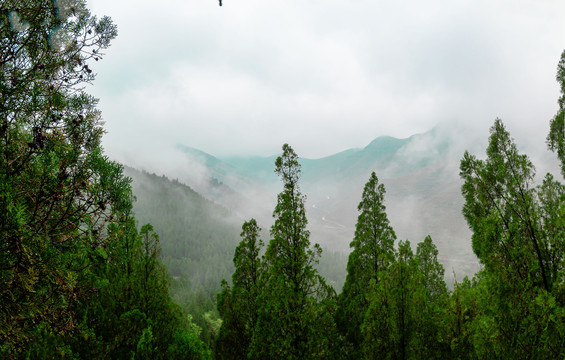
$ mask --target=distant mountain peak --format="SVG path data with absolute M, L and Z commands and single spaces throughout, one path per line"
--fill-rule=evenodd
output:
M 388 153 L 391 153 L 396 151 L 403 146 L 407 144 L 410 140 L 410 138 L 400 139 L 394 137 L 388 136 L 380 136 L 375 139 L 368 144 L 363 150 L 377 150 L 384 151 Z

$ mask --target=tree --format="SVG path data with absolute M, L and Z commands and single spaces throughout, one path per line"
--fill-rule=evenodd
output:
M 331 343 L 328 338 L 334 328 L 332 319 L 324 315 L 332 313 L 334 292 L 318 274 L 314 267 L 321 253 L 321 247 L 317 244 L 310 249 L 309 232 L 306 228 L 307 222 L 304 205 L 305 197 L 300 192 L 298 182 L 301 170 L 297 155 L 289 145 L 284 144 L 283 153 L 275 162 L 275 172 L 280 176 L 284 187 L 282 192 L 278 194 L 278 201 L 273 213 L 275 221 L 271 229 L 271 238 L 265 254 L 266 269 L 261 276 L 261 281 L 264 285 L 259 296 L 259 316 L 254 330 L 249 357 L 257 359 L 274 358 L 301 359 L 332 358 Z
M 561 162 L 561 171 L 563 176 L 565 177 L 565 49 L 561 55 L 560 61 L 558 63 L 556 79 L 560 86 L 561 90 L 561 95 L 558 100 L 559 109 L 557 113 L 550 122 L 550 131 L 547 137 L 547 142 L 549 149 L 557 153 L 558 157 Z
M 480 317 L 480 312 L 479 299 L 482 293 L 482 289 L 478 288 L 482 273 L 479 271 L 471 281 L 466 277 L 460 282 L 454 283 L 454 288 L 447 301 L 445 314 L 442 319 L 443 324 L 441 337 L 449 343 L 449 354 L 451 358 L 464 360 L 465 359 L 476 359 L 473 337 L 475 333 L 474 327 L 479 323 L 475 320 Z
M 415 326 L 414 321 L 414 309 L 412 305 L 416 294 L 414 291 L 415 276 L 417 269 L 409 241 L 399 241 L 398 258 L 390 266 L 388 272 L 383 272 L 381 280 L 377 283 L 374 278 L 371 282 L 371 289 L 368 295 L 369 305 L 365 313 L 365 319 L 361 326 L 363 338 L 362 349 L 367 359 L 373 358 L 374 354 L 379 354 L 386 359 L 407 359 L 412 349 L 412 339 Z
M 166 357 L 168 359 L 204 360 L 211 359 L 211 354 L 199 337 L 201 330 L 197 325 L 192 322 L 192 316 L 188 315 L 187 318 L 187 323 L 186 330 L 176 331 L 174 337 L 174 341 L 169 346 L 167 350 Z
M 361 328 L 362 340 L 361 349 L 368 360 L 378 354 L 387 359 L 441 359 L 449 357 L 449 346 L 442 338 L 442 320 L 445 316 L 445 305 L 447 298 L 447 290 L 443 277 L 443 267 L 437 260 L 437 249 L 428 235 L 424 241 L 418 244 L 416 256 L 413 253 L 409 241 L 400 241 L 397 255 L 386 272 L 382 272 L 378 284 L 375 278 L 371 279 L 367 297 L 368 305 Z
M 100 142 L 104 131 L 100 111 L 96 109 L 97 100 L 84 92 L 83 85 L 95 80 L 90 64 L 98 60 L 118 32 L 108 17 L 100 19 L 91 16 L 83 0 L 2 0 L 0 6 L 0 302 L 0 358 L 129 358 L 133 357 L 160 358 L 174 341 L 174 333 L 185 333 L 184 315 L 170 300 L 166 273 L 160 261 L 158 237 L 147 224 L 139 233 L 132 212 L 133 197 L 129 179 L 123 175 L 123 166 L 109 160 L 103 153 Z
M 497 119 L 492 127 L 486 159 L 480 160 L 466 152 L 461 163 L 461 176 L 464 181 L 462 191 L 465 198 L 463 213 L 473 233 L 472 239 L 474 252 L 484 266 L 484 287 L 486 291 L 481 323 L 489 326 L 480 330 L 478 334 L 489 335 L 476 343 L 478 353 L 487 356 L 528 358 L 544 356 L 562 357 L 564 353 L 562 293 L 563 245 L 563 228 L 555 224 L 562 224 L 562 211 L 563 187 L 554 181 L 549 174 L 542 185 L 537 187 L 533 185 L 535 170 L 526 155 L 519 154 L 517 148 L 501 121 Z
M 465 182 L 462 189 L 466 201 L 463 210 L 464 215 L 473 231 L 473 249 L 488 271 L 497 272 L 503 267 L 511 270 L 512 276 L 516 276 L 521 283 L 529 282 L 548 291 L 552 289 L 555 279 L 550 268 L 557 249 L 553 247 L 543 233 L 536 205 L 536 194 L 533 182 L 535 171 L 534 167 L 527 157 L 518 153 L 516 146 L 501 122 L 498 118 L 491 129 L 491 134 L 486 161 L 479 160 L 466 152 L 461 163 L 461 175 Z
M 422 358 L 431 359 L 441 359 L 449 356 L 449 345 L 442 337 L 443 320 L 446 316 L 445 311 L 447 306 L 448 292 L 444 277 L 444 269 L 442 264 L 437 260 L 438 250 L 430 236 L 427 236 L 424 241 L 418 244 L 415 259 L 417 267 L 414 281 L 414 296 L 415 302 L 412 304 L 415 324 L 414 335 L 416 344 L 413 351 Z
M 418 268 L 422 276 L 423 285 L 429 295 L 430 300 L 433 302 L 440 302 L 447 294 L 447 287 L 444 278 L 444 269 L 442 264 L 438 261 L 437 257 L 439 252 L 431 237 L 427 236 L 424 241 L 417 245 L 416 258 L 418 264 Z
M 264 266 L 260 254 L 263 242 L 259 237 L 260 230 L 254 218 L 243 224 L 241 235 L 242 239 L 235 251 L 234 258 L 235 271 L 232 277 L 232 288 L 230 288 L 224 280 L 222 284 L 223 290 L 218 296 L 217 304 L 219 313 L 223 320 L 216 342 L 216 350 L 215 354 L 218 359 L 247 359 L 247 355 L 258 316 L 257 296 L 260 289 L 260 279 Z
M 83 2 L 53 2 L 49 0 L 4 0 L 0 6 L 0 161 L 0 297 L 2 304 L 0 311 L 0 348 L 9 358 L 23 351 L 35 335 L 35 329 L 69 334 L 76 330 L 79 322 L 74 313 L 74 305 L 88 298 L 88 286 L 81 282 L 81 270 L 89 266 L 89 261 L 104 244 L 104 227 L 121 211 L 128 207 L 129 182 L 122 174 L 121 166 L 108 160 L 102 153 L 99 142 L 102 132 L 100 112 L 95 108 L 96 100 L 84 92 L 80 86 L 95 79 L 89 63 L 99 59 L 102 52 L 116 35 L 116 28 L 109 18 L 98 19 L 90 15 Z
M 340 295 L 336 321 L 340 330 L 346 337 L 353 349 L 351 354 L 352 358 L 357 358 L 362 340 L 361 328 L 368 305 L 367 299 L 369 284 L 373 278 L 377 285 L 392 262 L 394 257 L 394 243 L 396 236 L 388 220 L 384 203 L 385 186 L 379 183 L 376 175 L 373 171 L 364 188 L 361 201 L 358 206 L 359 214 L 354 238 L 350 245 L 353 249 L 349 257 L 347 268 L 347 277 Z

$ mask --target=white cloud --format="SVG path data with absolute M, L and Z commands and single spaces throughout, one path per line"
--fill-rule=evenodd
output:
M 118 25 L 120 35 L 104 60 L 97 67 L 99 75 L 93 92 L 99 97 L 109 133 L 104 142 L 110 154 L 119 149 L 137 151 L 133 142 L 127 140 L 130 135 L 144 139 L 159 137 L 158 143 L 180 142 L 217 155 L 229 153 L 267 155 L 278 152 L 283 142 L 290 142 L 301 156 L 314 157 L 326 155 L 351 147 L 362 147 L 379 135 L 403 137 L 428 130 L 439 122 L 450 121 L 469 123 L 481 133 L 487 132 L 495 117 L 501 117 L 516 133 L 517 138 L 533 138 L 542 147 L 548 121 L 555 111 L 558 88 L 554 80 L 557 61 L 563 47 L 562 39 L 565 8 L 563 1 L 551 0 L 542 2 L 530 0 L 394 2 L 363 0 L 298 1 L 226 0 L 221 8 L 215 0 L 170 0 L 159 2 L 140 0 L 133 5 L 108 0 L 89 0 L 94 14 L 112 16 Z

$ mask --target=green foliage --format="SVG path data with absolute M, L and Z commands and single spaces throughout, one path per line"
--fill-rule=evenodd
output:
M 427 292 L 429 297 L 432 302 L 439 302 L 443 300 L 447 294 L 447 287 L 444 278 L 444 268 L 437 260 L 438 251 L 430 236 L 427 236 L 423 242 L 419 243 L 417 247 L 416 258 L 418 262 L 418 268 L 422 276 L 423 285 Z
M 447 298 L 447 291 L 443 277 L 443 267 L 437 261 L 437 250 L 429 235 L 422 243 L 418 244 L 418 250 L 415 256 L 408 241 L 400 241 L 397 256 L 387 271 L 382 272 L 380 281 L 371 280 L 367 297 L 369 304 L 361 330 L 363 336 L 362 349 L 366 358 L 372 358 L 374 354 L 383 354 L 383 358 L 392 359 L 443 359 L 449 356 L 449 346 L 442 338 L 442 320 L 445 316 L 444 311 Z
M 474 325 L 478 324 L 477 319 L 480 313 L 479 298 L 481 291 L 478 287 L 477 282 L 480 277 L 480 272 L 472 281 L 465 277 L 462 282 L 456 282 L 446 305 L 445 314 L 442 321 L 441 337 L 449 343 L 449 348 L 452 359 L 472 359 L 476 358 L 474 350 L 474 336 L 475 334 Z
M 271 229 L 271 238 L 265 254 L 265 269 L 259 278 L 262 285 L 258 298 L 258 315 L 251 342 L 249 357 L 258 359 L 271 358 L 302 359 L 332 358 L 334 342 L 328 336 L 335 327 L 332 316 L 335 306 L 333 289 L 326 284 L 314 267 L 321 253 L 321 248 L 317 244 L 311 249 L 304 205 L 305 196 L 300 193 L 298 182 L 301 170 L 298 158 L 291 147 L 286 144 L 283 147 L 283 154 L 275 161 L 275 171 L 280 177 L 283 183 L 283 190 L 278 196 L 277 204 L 273 213 L 275 221 Z
M 240 231 L 239 219 L 224 208 L 204 198 L 189 187 L 175 180 L 125 167 L 125 173 L 132 178 L 132 187 L 137 200 L 134 204 L 135 217 L 141 222 L 150 222 L 159 236 L 160 244 L 162 248 L 161 257 L 167 269 L 172 276 L 170 293 L 175 303 L 179 304 L 185 311 L 193 315 L 193 321 L 202 328 L 201 338 L 211 347 L 214 342 L 213 330 L 205 318 L 205 313 L 216 310 L 216 294 L 221 290 L 220 283 L 222 279 L 231 278 L 234 268 L 232 260 Z
M 154 343 L 154 339 L 151 326 L 144 329 L 138 343 L 137 342 L 137 347 L 136 352 L 134 358 L 141 359 L 148 359 L 155 358 L 157 354 L 157 349 Z
M 383 272 L 387 271 L 393 259 L 394 243 L 396 236 L 388 220 L 384 203 L 385 188 L 383 184 L 379 184 L 376 174 L 373 171 L 364 188 L 361 201 L 358 206 L 359 214 L 354 238 L 350 245 L 353 249 L 349 256 L 347 267 L 347 276 L 343 287 L 343 291 L 339 298 L 339 304 L 336 321 L 341 331 L 354 349 L 359 349 L 362 341 L 361 328 L 364 319 L 364 315 L 369 306 L 367 299 L 369 284 L 373 278 L 378 285 Z M 354 350 L 351 356 L 354 358 L 359 356 Z
M 534 167 L 525 155 L 518 154 L 517 148 L 500 120 L 496 120 L 491 130 L 491 136 L 486 161 L 479 160 L 466 152 L 461 164 L 461 175 L 465 182 L 462 189 L 466 201 L 463 210 L 464 215 L 473 231 L 473 249 L 487 270 L 494 273 L 508 269 L 509 275 L 514 276 L 522 283 L 528 282 L 532 285 L 541 287 L 550 292 L 556 279 L 556 273 L 553 269 L 562 261 L 561 246 L 552 246 L 552 242 L 559 241 L 542 229 L 536 204 L 537 197 L 536 190 L 532 185 L 534 174 Z
M 302 169 L 292 148 L 286 144 L 274 167 L 284 186 L 274 210 L 269 245 L 261 258 L 260 228 L 253 219 L 243 224 L 240 242 L 233 257 L 233 268 L 227 260 L 235 243 L 232 223 L 223 221 L 231 215 L 176 182 L 161 181 L 149 197 L 141 196 L 138 216 L 156 223 L 138 228 L 134 215 L 131 182 L 121 165 L 109 160 L 101 150 L 102 122 L 96 99 L 86 94 L 81 86 L 94 80 L 90 62 L 97 61 L 118 32 L 110 19 L 91 16 L 83 1 L 3 0 L 0 6 L 0 334 L 0 357 L 8 359 L 211 359 L 211 344 L 215 344 L 215 358 L 288 359 L 382 358 L 401 359 L 565 358 L 565 186 L 549 174 L 536 187 L 534 165 L 518 149 L 499 119 L 493 124 L 485 161 L 465 153 L 460 165 L 465 201 L 463 213 L 473 233 L 472 248 L 484 267 L 473 280 L 464 279 L 448 294 L 437 250 L 429 236 L 417 246 L 415 255 L 408 241 L 401 241 L 394 252 L 395 235 L 387 218 L 383 202 L 385 190 L 373 171 L 364 189 L 345 283 L 337 306 L 335 292 L 315 270 L 322 252 L 319 245 L 310 245 L 303 195 L 298 184 Z M 557 79 L 561 87 L 558 112 L 551 121 L 547 144 L 558 156 L 565 176 L 565 51 L 558 64 Z M 163 255 L 174 276 L 175 299 L 197 315 L 194 320 L 169 297 L 169 277 L 161 258 L 161 239 L 166 239 Z M 224 280 L 215 305 L 212 296 L 221 277 L 227 278 L 233 272 L 231 287 Z M 213 275 L 207 270 L 206 261 L 222 265 Z M 195 206 L 185 207 L 186 198 Z
M 76 309 L 81 302 L 86 301 L 92 286 L 87 280 L 92 257 L 105 244 L 104 231 L 106 225 L 115 219 L 116 214 L 132 205 L 126 195 L 130 191 L 129 182 L 121 174 L 121 166 L 108 160 L 100 150 L 100 138 L 103 132 L 99 111 L 95 107 L 97 101 L 82 91 L 80 84 L 94 80 L 88 62 L 97 58 L 116 35 L 116 28 L 107 17 L 99 20 L 91 16 L 82 1 L 72 4 L 72 9 L 49 0 L 19 1 L 5 0 L 0 8 L 0 135 L 0 239 L 0 277 L 2 306 L 0 310 L 0 341 L 4 356 L 16 358 L 40 333 L 66 336 L 80 330 Z
M 415 332 L 415 340 L 416 346 L 415 353 L 420 355 L 422 358 L 433 359 L 441 359 L 446 357 L 449 353 L 449 345 L 445 336 L 443 336 L 443 325 L 442 321 L 446 316 L 446 310 L 448 298 L 448 292 L 444 277 L 444 269 L 437 259 L 438 251 L 430 236 L 427 236 L 424 241 L 418 244 L 415 259 L 417 267 L 415 277 L 416 282 L 414 290 L 416 302 L 413 305 L 415 309 L 414 318 L 417 325 Z
M 187 319 L 188 324 L 185 330 L 181 331 L 176 331 L 174 335 L 174 341 L 169 346 L 166 353 L 166 359 L 178 359 L 197 360 L 201 359 L 204 360 L 211 359 L 211 352 L 200 339 L 200 334 L 201 330 L 197 325 L 192 322 L 192 317 L 189 315 Z
M 545 353 L 557 358 L 564 355 L 565 349 L 562 335 L 565 330 L 560 319 L 564 307 L 562 279 L 564 265 L 563 220 L 563 185 L 557 182 L 548 174 L 540 187 L 533 187 L 534 167 L 525 155 L 519 155 L 516 146 L 500 120 L 496 120 L 492 129 L 486 160 L 482 161 L 466 153 L 461 163 L 461 175 L 465 182 L 462 189 L 466 201 L 463 212 L 473 232 L 473 249 L 484 267 L 479 306 L 481 310 L 475 321 L 474 347 L 478 357 L 529 358 L 539 358 Z
M 160 260 L 158 237 L 147 224 L 138 232 L 132 213 L 132 195 L 130 181 L 123 173 L 123 167 L 105 157 L 99 143 L 103 132 L 101 114 L 96 108 L 97 100 L 85 93 L 82 86 L 95 78 L 90 63 L 99 59 L 117 33 L 110 19 L 91 16 L 83 1 L 19 0 L 3 0 L 0 7 L 0 239 L 0 358 L 53 358 L 140 358 L 161 359 L 174 341 L 174 333 L 186 331 L 182 312 L 171 302 L 168 292 L 168 276 Z M 207 353 L 203 346 L 199 353 Z
M 414 329 L 414 310 L 410 305 L 415 301 L 414 282 L 414 276 L 416 269 L 410 244 L 410 242 L 399 242 L 398 259 L 392 263 L 388 272 L 382 274 L 384 278 L 377 285 L 376 280 L 372 282 L 374 290 L 369 297 L 369 307 L 366 313 L 366 317 L 362 327 L 362 331 L 364 339 L 363 348 L 366 357 L 371 358 L 371 354 L 380 353 L 385 354 L 385 358 L 396 359 L 406 359 L 411 344 L 411 340 Z
M 133 179 L 132 187 L 136 197 L 134 208 L 137 219 L 141 222 L 150 222 L 159 234 L 162 248 L 162 258 L 172 276 L 179 277 L 184 274 L 189 276 L 193 288 L 203 287 L 207 293 L 215 295 L 220 288 L 219 284 L 222 278 L 229 278 L 234 270 L 232 261 L 233 251 L 238 242 L 239 229 L 241 224 L 237 218 L 226 209 L 204 198 L 189 187 L 175 180 L 171 180 L 165 177 L 138 171 L 131 168 L 126 168 L 125 173 Z M 214 271 L 210 272 L 210 264 L 214 264 Z
M 547 144 L 550 150 L 556 152 L 558 157 L 561 162 L 561 171 L 564 177 L 565 175 L 565 49 L 561 55 L 560 61 L 558 63 L 556 79 L 559 84 L 561 92 L 561 95 L 558 100 L 559 109 L 557 113 L 550 122 L 550 131 L 547 137 Z
M 242 240 L 236 249 L 233 260 L 235 267 L 235 271 L 232 277 L 232 288 L 230 288 L 224 280 L 222 284 L 223 290 L 218 296 L 218 310 L 222 319 L 223 319 L 216 342 L 216 358 L 221 359 L 246 359 L 258 316 L 258 304 L 257 299 L 261 286 L 260 277 L 264 269 L 264 264 L 260 254 L 263 243 L 259 236 L 260 230 L 254 218 L 243 224 L 241 236 Z

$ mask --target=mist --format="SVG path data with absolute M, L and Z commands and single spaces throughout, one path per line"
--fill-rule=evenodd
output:
M 447 122 L 465 126 L 474 134 L 488 134 L 488 128 L 496 117 L 502 118 L 516 137 L 533 138 L 543 141 L 547 131 L 543 127 L 554 114 L 559 90 L 555 78 L 556 65 L 563 46 L 562 40 L 565 5 L 560 1 L 481 1 L 470 3 L 421 2 L 417 1 L 390 4 L 379 1 L 334 1 L 329 3 L 293 1 L 266 4 L 262 1 L 226 2 L 221 9 L 215 1 L 164 1 L 157 12 L 153 1 L 136 1 L 135 10 L 108 0 L 88 0 L 94 14 L 111 16 L 119 26 L 119 35 L 103 60 L 96 64 L 97 80 L 91 91 L 100 99 L 100 107 L 108 124 L 104 144 L 108 154 L 120 161 L 133 154 L 149 152 L 166 156 L 163 145 L 184 144 L 218 156 L 269 156 L 277 153 L 282 143 L 290 143 L 304 158 L 320 158 L 348 149 L 363 146 L 382 134 L 402 138 L 428 131 L 439 123 Z
M 451 281 L 472 275 L 480 268 L 471 246 L 471 233 L 462 214 L 463 198 L 461 194 L 462 181 L 459 177 L 459 165 L 465 151 L 484 159 L 490 127 L 475 132 L 475 123 L 468 126 L 454 122 L 443 122 L 426 132 L 403 139 L 376 138 L 373 142 L 327 157 L 315 159 L 301 158 L 302 169 L 301 190 L 306 197 L 306 208 L 312 243 L 320 243 L 326 251 L 346 255 L 350 252 L 349 244 L 353 238 L 358 215 L 357 206 L 360 201 L 364 185 L 373 170 L 386 188 L 385 203 L 389 220 L 399 240 L 410 240 L 413 248 L 429 234 L 438 247 L 440 260 L 446 269 L 446 280 Z M 189 186 L 204 197 L 228 210 L 240 224 L 254 217 L 263 229 L 269 229 L 273 222 L 272 213 L 276 203 L 276 195 L 283 189 L 274 171 L 274 157 L 244 157 L 230 156 L 223 159 L 184 145 L 178 145 L 170 148 L 164 160 L 148 157 L 136 164 L 139 168 L 175 179 Z M 540 182 L 546 172 L 559 173 L 558 163 L 553 153 L 548 151 L 543 138 L 516 136 L 512 124 L 506 127 L 514 137 L 521 152 L 527 154 L 537 168 L 536 182 Z
M 536 2 L 518 1 L 455 3 L 410 1 L 402 4 L 340 0 L 328 3 L 290 1 L 270 4 L 255 0 L 243 3 L 226 2 L 220 9 L 215 2 L 183 2 L 167 0 L 156 13 L 153 2 L 137 1 L 135 11 L 106 0 L 89 0 L 94 14 L 109 14 L 119 26 L 119 37 L 95 70 L 99 73 L 93 90 L 108 126 L 103 145 L 110 157 L 125 164 L 179 180 L 209 200 L 225 208 L 242 221 L 254 217 L 267 229 L 272 225 L 272 213 L 280 187 L 272 163 L 283 142 L 291 144 L 303 161 L 302 191 L 307 197 L 307 212 L 312 239 L 330 250 L 347 254 L 354 231 L 362 188 L 373 170 L 387 189 L 385 200 L 389 218 L 399 239 L 409 239 L 414 246 L 427 235 L 432 235 L 448 273 L 472 274 L 478 267 L 470 245 L 470 233 L 461 213 L 459 163 L 465 150 L 483 158 L 493 119 L 501 117 L 520 149 L 536 164 L 538 182 L 548 170 L 556 174 L 557 161 L 545 146 L 548 125 L 557 108 L 558 86 L 554 79 L 557 61 L 561 52 L 565 5 L 559 1 Z M 409 140 L 385 162 L 376 161 L 349 173 L 331 166 L 334 153 L 361 151 L 380 135 Z

